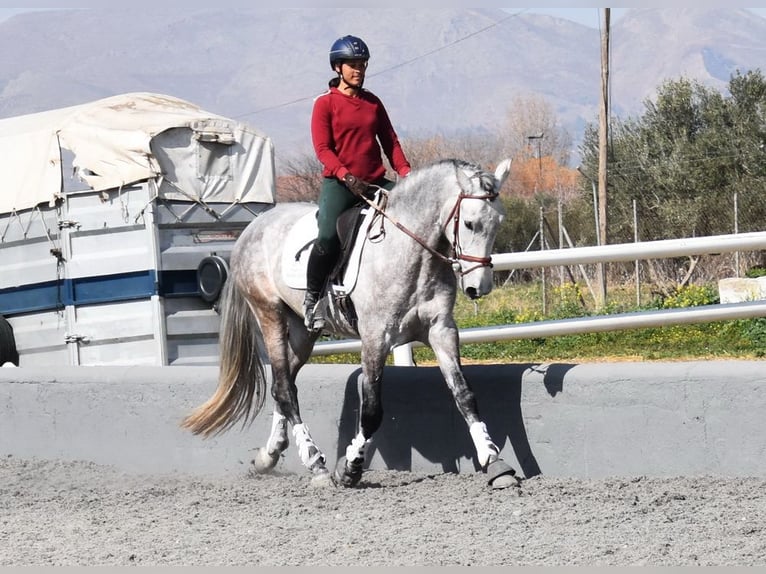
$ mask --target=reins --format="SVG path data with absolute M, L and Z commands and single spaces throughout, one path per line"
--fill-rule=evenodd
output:
M 444 225 L 445 232 L 452 220 L 453 224 L 452 256 L 449 257 L 439 252 L 426 243 L 423 239 L 411 231 L 393 217 L 386 212 L 385 208 L 388 198 L 388 191 L 384 188 L 372 184 L 368 187 L 377 189 L 384 198 L 383 207 L 363 195 L 359 196 L 382 217 L 388 220 L 399 229 L 437 258 L 451 265 L 454 271 L 462 276 L 482 267 L 492 267 L 492 257 L 480 257 L 462 253 L 459 239 L 460 205 L 464 199 L 495 199 L 498 195 L 491 193 L 479 195 L 471 195 L 464 192 L 461 185 L 461 191 Z M 465 271 L 461 270 L 460 261 L 476 262 L 478 264 Z M 458 186 L 461 183 L 458 178 Z M 384 231 L 380 231 L 383 236 Z

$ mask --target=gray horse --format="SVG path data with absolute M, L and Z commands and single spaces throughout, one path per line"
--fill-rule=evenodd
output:
M 488 294 L 493 286 L 491 251 L 505 211 L 498 193 L 510 170 L 511 160 L 506 158 L 493 173 L 462 160 L 444 160 L 414 171 L 384 195 L 382 203 L 372 203 L 372 222 L 361 228 L 357 274 L 343 304 L 337 304 L 335 295 L 327 293 L 326 328 L 330 333 L 355 336 L 361 340 L 362 400 L 358 430 L 331 475 L 325 464 L 326 460 L 300 416 L 296 387 L 296 375 L 309 358 L 318 333 L 310 333 L 304 326 L 302 315 L 303 290 L 286 285 L 283 272 L 288 231 L 300 220 L 317 209 L 310 203 L 280 203 L 252 221 L 236 242 L 230 258 L 230 275 L 223 292 L 220 339 L 221 353 L 219 383 L 214 395 L 185 418 L 182 425 L 196 434 L 212 435 L 230 428 L 236 421 L 253 419 L 263 407 L 267 382 L 260 350 L 260 332 L 272 374 L 272 395 L 275 400 L 272 430 L 266 446 L 258 449 L 254 464 L 261 473 L 273 468 L 288 445 L 288 422 L 302 463 L 313 473 L 314 479 L 353 487 L 361 479 L 367 446 L 382 420 L 381 383 L 386 358 L 395 346 L 417 341 L 432 347 L 441 371 L 468 426 L 479 463 L 494 489 L 518 484 L 514 470 L 502 460 L 478 413 L 475 398 L 461 370 L 459 340 L 453 312 L 458 285 L 472 300 Z

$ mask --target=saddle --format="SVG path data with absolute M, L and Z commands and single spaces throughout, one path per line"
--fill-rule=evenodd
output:
M 351 326 L 356 329 L 356 314 L 349 296 L 355 287 L 361 253 L 366 236 L 360 238 L 360 230 L 369 228 L 376 211 L 360 200 L 357 204 L 345 211 L 340 215 L 336 224 L 336 229 L 340 240 L 341 250 L 338 260 L 329 275 L 326 293 L 330 308 L 342 314 Z M 309 254 L 317 235 L 316 220 L 316 211 L 311 211 L 296 222 L 288 233 L 282 255 L 282 278 L 288 286 L 298 289 L 306 289 L 306 267 Z M 376 196 L 375 201 L 380 205 L 380 196 Z

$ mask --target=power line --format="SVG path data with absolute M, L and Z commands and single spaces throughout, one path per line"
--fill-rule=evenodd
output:
M 526 8 L 517 12 L 511 14 L 485 27 L 459 38 L 452 42 L 419 55 L 406 61 L 391 66 L 368 76 L 369 77 L 375 77 L 415 62 L 452 47 L 482 33 L 496 27 L 510 19 L 518 17 L 528 11 Z M 316 97 L 316 93 L 312 95 L 299 98 L 271 106 L 262 108 L 233 117 L 239 119 L 248 116 L 285 107 L 306 101 L 312 100 Z
M 469 34 L 441 47 L 437 48 L 415 57 L 409 60 L 395 65 L 371 75 L 370 77 L 374 77 L 404 66 L 412 63 L 454 46 L 495 27 L 510 19 L 515 18 L 527 11 L 529 9 L 525 9 L 509 15 L 483 28 Z

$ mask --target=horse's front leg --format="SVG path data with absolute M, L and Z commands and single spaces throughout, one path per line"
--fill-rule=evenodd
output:
M 381 425 L 383 414 L 381 398 L 381 385 L 387 350 L 378 348 L 373 350 L 362 348 L 361 405 L 358 432 L 346 449 L 345 455 L 338 460 L 333 477 L 337 484 L 347 487 L 352 487 L 359 483 L 362 476 L 367 448 L 373 435 Z
M 474 394 L 463 374 L 460 362 L 458 330 L 453 320 L 434 324 L 429 331 L 429 343 L 434 352 L 441 371 L 452 394 L 458 409 L 468 426 L 476 451 L 479 464 L 483 471 L 487 473 L 489 484 L 494 488 L 504 488 L 518 484 L 514 470 L 499 457 L 500 450 L 494 443 L 488 433 L 485 423 L 480 419 Z

